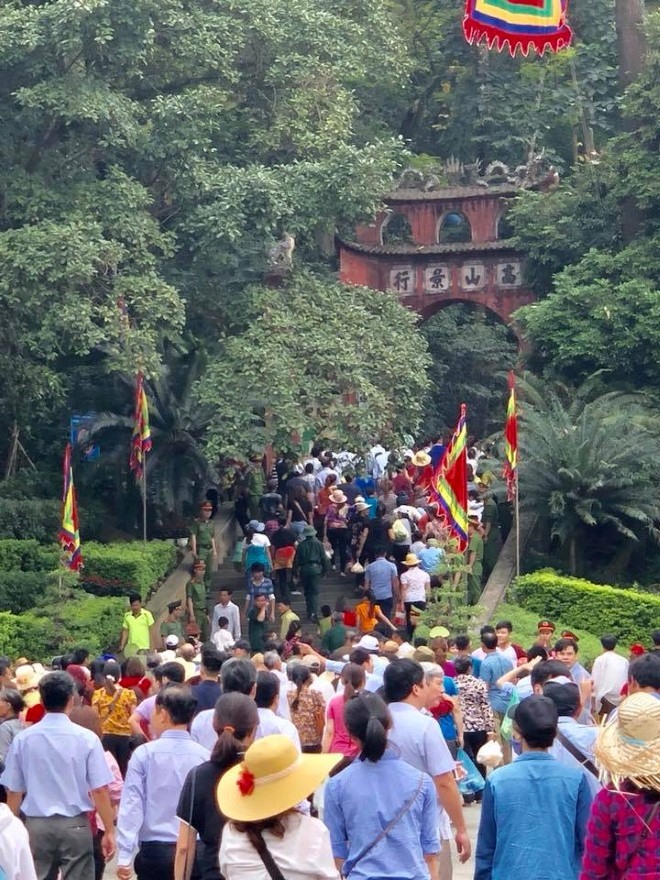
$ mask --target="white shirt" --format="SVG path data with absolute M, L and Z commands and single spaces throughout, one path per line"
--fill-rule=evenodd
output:
M 235 640 L 229 629 L 219 629 L 213 633 L 211 640 L 220 651 L 226 651 L 234 646 Z
M 37 880 L 37 877 L 30 848 L 27 829 L 19 819 L 13 815 L 6 804 L 0 804 L 0 868 L 1 876 L 7 880 Z
M 296 688 L 288 678 L 286 671 L 275 669 L 268 670 L 279 679 L 280 683 L 279 700 L 276 714 L 283 719 L 290 720 L 291 716 L 289 703 L 287 695 L 289 691 Z
M 414 566 L 402 574 L 400 579 L 403 601 L 411 603 L 420 601 L 425 603 L 427 596 L 427 590 L 430 589 L 430 575 L 418 566 Z
M 629 664 L 627 660 L 613 651 L 606 651 L 594 660 L 592 674 L 596 711 L 600 711 L 602 699 L 605 698 L 614 705 L 618 705 L 622 701 L 621 690 L 628 679 L 628 670 Z
M 193 720 L 190 730 L 191 739 L 211 751 L 212 751 L 217 741 L 218 736 L 213 726 L 214 709 L 208 709 L 200 712 Z
M 510 645 L 503 649 L 498 647 L 497 651 L 507 658 L 511 663 L 514 668 L 518 665 L 518 660 L 516 652 L 512 645 Z
M 310 690 L 318 691 L 322 696 L 327 707 L 328 702 L 337 694 L 331 683 L 316 676 L 314 676 L 314 680 L 310 686 Z
M 223 616 L 228 619 L 228 630 L 236 641 L 241 638 L 240 612 L 238 607 L 233 601 L 229 601 L 226 605 L 219 603 L 214 606 L 212 614 L 211 629 L 212 636 L 219 628 L 218 619 Z
M 320 820 L 309 816 L 294 813 L 284 818 L 285 834 L 281 839 L 267 830 L 262 834 L 271 854 L 286 880 L 341 880 L 333 859 L 328 829 Z M 219 856 L 220 872 L 226 880 L 270 880 L 270 876 L 259 855 L 245 834 L 237 831 L 230 821 L 223 830 Z
M 283 735 L 290 739 L 294 744 L 299 752 L 301 751 L 301 745 L 298 731 L 292 722 L 278 716 L 270 709 L 258 708 L 259 722 L 255 735 L 255 739 L 260 739 L 268 735 L 277 734 Z
M 257 546 L 270 547 L 271 543 L 268 537 L 263 533 L 255 532 L 252 537 L 251 542 L 250 542 L 252 546 Z M 242 549 L 246 549 L 248 545 L 247 541 L 244 538 L 242 546 Z

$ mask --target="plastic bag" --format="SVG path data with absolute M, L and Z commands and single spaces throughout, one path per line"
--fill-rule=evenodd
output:
M 477 794 L 483 790 L 485 786 L 485 781 L 483 777 L 472 760 L 464 750 L 465 749 L 459 747 L 457 751 L 457 759 L 464 769 L 467 775 L 458 781 L 458 787 L 462 794 L 471 795 Z
M 503 720 L 500 726 L 500 736 L 510 742 L 512 740 L 513 726 L 512 716 L 514 707 L 520 702 L 520 698 L 518 690 L 514 688 L 511 693 L 509 703 Z
M 499 743 L 495 740 L 490 740 L 482 746 L 477 754 L 477 762 L 487 767 L 494 768 L 500 765 L 503 761 L 503 752 Z
M 398 604 L 394 613 L 392 620 L 393 624 L 398 627 L 402 627 L 406 625 L 406 620 L 405 609 L 403 604 Z

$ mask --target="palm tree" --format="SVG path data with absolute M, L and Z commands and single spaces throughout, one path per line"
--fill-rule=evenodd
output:
M 147 488 L 149 500 L 157 507 L 160 517 L 173 514 L 181 516 L 184 504 L 197 500 L 209 482 L 215 482 L 215 475 L 203 452 L 202 441 L 213 412 L 211 407 L 199 403 L 194 394 L 194 386 L 206 366 L 204 355 L 197 350 L 183 355 L 171 356 L 159 376 L 145 381 L 145 390 L 148 399 L 152 449 L 147 456 Z M 127 403 L 124 412 L 104 412 L 97 415 L 90 429 L 90 435 L 104 444 L 104 458 L 121 462 L 128 461 L 130 438 L 133 427 L 132 400 L 135 378 L 127 375 L 120 378 L 127 391 Z
M 531 509 L 549 522 L 552 536 L 567 548 L 570 572 L 575 575 L 580 567 L 580 561 L 598 538 L 610 537 L 610 550 L 624 549 L 627 555 L 644 534 L 659 540 L 660 502 L 649 489 L 649 477 L 660 453 L 660 415 L 650 408 L 644 395 L 619 392 L 599 393 L 602 375 L 596 373 L 579 388 L 573 390 L 560 386 L 550 387 L 531 377 L 518 382 L 521 395 L 520 434 L 520 489 L 521 507 Z

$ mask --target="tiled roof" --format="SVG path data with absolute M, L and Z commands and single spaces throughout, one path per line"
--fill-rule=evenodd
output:
M 460 186 L 451 188 L 425 191 L 420 189 L 398 189 L 388 193 L 384 199 L 386 203 L 399 202 L 455 200 L 469 198 L 482 198 L 488 196 L 514 196 L 520 192 L 520 188 L 512 184 L 497 184 L 499 185 L 469 186 Z
M 350 250 L 368 254 L 379 255 L 406 256 L 475 253 L 508 251 L 509 252 L 517 252 L 510 240 L 502 240 L 479 242 L 446 243 L 431 245 L 403 244 L 395 244 L 375 245 L 356 242 L 339 239 L 339 245 Z

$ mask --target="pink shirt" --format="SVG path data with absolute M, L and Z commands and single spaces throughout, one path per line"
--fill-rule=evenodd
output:
M 334 723 L 334 732 L 329 750 L 330 752 L 339 753 L 349 757 L 355 757 L 359 752 L 359 748 L 352 742 L 345 726 L 343 715 L 345 702 L 343 694 L 334 696 L 328 703 L 326 714 L 327 719 L 331 719 Z

